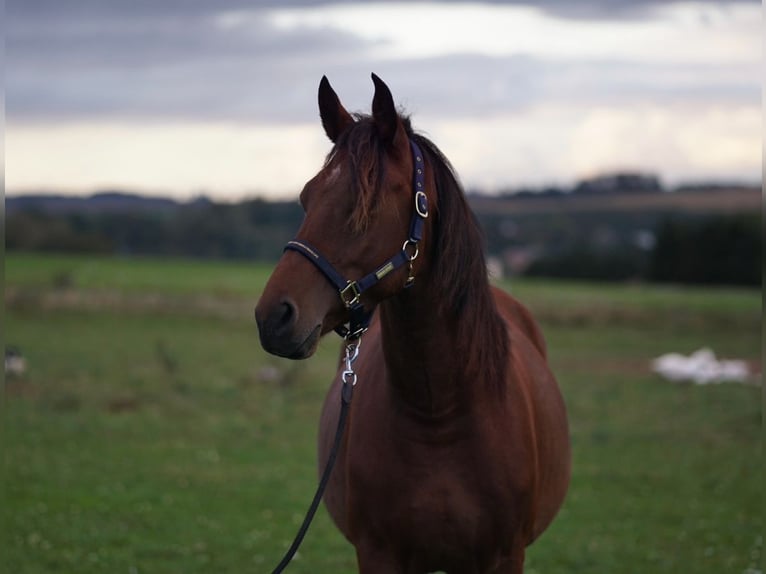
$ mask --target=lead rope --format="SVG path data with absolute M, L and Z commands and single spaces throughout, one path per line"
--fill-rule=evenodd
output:
M 345 427 L 346 420 L 351 402 L 354 387 L 357 381 L 357 376 L 353 369 L 353 364 L 358 356 L 361 343 L 361 333 L 357 338 L 348 341 L 345 350 L 345 368 L 341 375 L 342 384 L 341 391 L 341 408 L 332 449 L 324 469 L 316 492 L 301 526 L 287 552 L 271 574 L 280 574 L 291 561 L 296 553 L 312 521 L 324 493 L 337 457 Z

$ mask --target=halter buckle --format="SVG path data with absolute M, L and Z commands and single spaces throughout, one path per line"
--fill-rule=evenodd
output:
M 420 217 L 424 219 L 428 217 L 428 204 L 427 197 L 423 191 L 417 191 L 415 195 L 415 209 L 417 213 Z
M 350 308 L 359 303 L 361 293 L 356 281 L 349 281 L 345 287 L 339 291 L 340 297 L 344 305 L 348 308 Z

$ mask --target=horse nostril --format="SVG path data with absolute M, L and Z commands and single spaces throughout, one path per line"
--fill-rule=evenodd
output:
M 278 331 L 283 331 L 291 328 L 297 320 L 297 307 L 291 300 L 287 299 L 281 302 L 274 315 L 276 320 L 275 326 Z
M 291 323 L 293 318 L 295 315 L 295 308 L 293 304 L 287 301 L 282 303 L 282 313 L 281 318 L 279 322 L 280 326 L 285 326 Z
M 262 343 L 267 350 L 271 348 L 280 341 L 290 341 L 299 317 L 299 307 L 290 299 L 286 297 L 274 302 L 260 302 L 255 311 L 256 320 Z

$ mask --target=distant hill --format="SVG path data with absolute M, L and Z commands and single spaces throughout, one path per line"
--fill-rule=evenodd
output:
M 524 191 L 499 195 L 489 195 L 478 192 L 469 193 L 469 202 L 476 213 L 503 214 L 576 212 L 631 211 L 650 210 L 696 212 L 746 212 L 760 209 L 762 198 L 761 188 L 756 186 L 718 186 L 710 185 L 686 186 L 673 191 L 659 191 L 655 189 L 617 189 L 594 192 L 585 185 L 583 189 Z M 150 196 L 120 191 L 105 191 L 86 196 L 73 196 L 50 193 L 19 195 L 10 194 L 5 201 L 6 214 L 34 211 L 53 215 L 123 213 L 170 213 L 184 207 L 208 207 L 216 204 L 205 196 L 184 203 L 167 197 Z M 253 200 L 243 200 L 242 205 Z
M 591 181 L 588 186 L 567 190 L 544 190 L 494 196 L 471 193 L 468 199 L 485 234 L 487 251 L 498 267 L 509 273 L 608 280 L 640 280 L 748 284 L 760 282 L 760 220 L 762 197 L 760 188 L 704 186 L 664 192 L 650 179 L 615 177 Z M 233 203 L 214 202 L 204 197 L 187 203 L 172 199 L 109 191 L 83 197 L 42 194 L 6 198 L 5 238 L 7 250 L 90 252 L 130 255 L 163 255 L 276 261 L 305 216 L 298 202 L 251 199 Z
M 112 191 L 106 191 L 87 196 L 70 196 L 54 194 L 38 194 L 13 196 L 7 197 L 5 205 L 7 214 L 33 210 L 51 214 L 93 214 L 106 213 L 171 212 L 184 205 L 170 198 L 147 196 L 124 192 Z
M 712 187 L 686 188 L 666 192 L 650 191 L 638 192 L 634 191 L 601 193 L 587 193 L 569 192 L 540 194 L 526 193 L 499 197 L 476 195 L 470 197 L 471 206 L 477 214 L 546 214 L 588 212 L 636 212 L 640 211 L 698 213 L 737 213 L 760 212 L 762 197 L 761 187 L 740 187 Z

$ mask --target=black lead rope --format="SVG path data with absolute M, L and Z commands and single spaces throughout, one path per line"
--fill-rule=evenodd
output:
M 353 388 L 356 383 L 356 375 L 351 367 L 358 354 L 359 340 L 348 344 L 346 348 L 346 368 L 342 374 L 341 401 L 341 409 L 331 452 L 322 474 L 317 490 L 301 526 L 296 535 L 291 545 L 282 559 L 271 574 L 279 574 L 284 571 L 295 555 L 314 517 L 322 498 L 335 463 L 345 429 L 345 425 L 353 394 Z

